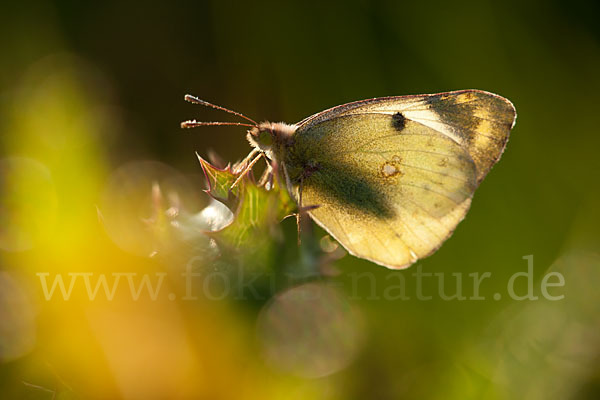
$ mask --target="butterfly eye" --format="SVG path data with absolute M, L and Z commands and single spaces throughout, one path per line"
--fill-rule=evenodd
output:
M 261 147 L 270 147 L 272 144 L 272 136 L 270 132 L 266 130 L 260 130 L 258 134 L 257 141 Z

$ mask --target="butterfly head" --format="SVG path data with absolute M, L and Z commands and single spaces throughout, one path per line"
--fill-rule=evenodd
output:
M 263 152 L 268 158 L 272 159 L 274 154 L 282 147 L 290 144 L 293 139 L 293 135 L 296 129 L 296 126 L 282 123 L 261 122 L 248 131 L 247 138 L 251 145 L 255 148 Z

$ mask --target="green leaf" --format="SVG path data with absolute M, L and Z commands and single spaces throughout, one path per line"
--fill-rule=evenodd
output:
M 239 250 L 248 246 L 255 247 L 264 239 L 271 240 L 279 223 L 286 217 L 295 213 L 297 206 L 285 187 L 281 186 L 279 177 L 269 168 L 257 184 L 248 175 L 243 177 L 238 186 L 237 194 L 239 199 L 231 224 L 218 231 L 212 233 L 211 236 L 220 244 L 233 249 Z M 227 171 L 217 169 L 211 166 L 207 166 L 208 162 L 204 161 L 205 167 L 214 174 L 214 182 L 219 180 L 218 173 L 227 174 Z M 226 181 L 226 175 L 221 181 Z
M 210 196 L 227 205 L 231 208 L 235 206 L 239 197 L 239 193 L 244 182 L 241 182 L 232 189 L 230 189 L 239 176 L 239 174 L 234 173 L 229 165 L 223 169 L 214 166 L 197 154 L 200 163 L 206 177 L 208 188 L 206 191 Z
M 283 218 L 293 213 L 296 207 L 286 190 L 275 184 L 268 191 L 264 186 L 259 186 L 244 176 L 239 204 L 235 212 L 232 223 L 221 230 L 214 233 L 215 239 L 219 242 L 224 243 L 229 247 L 239 248 L 255 244 L 263 236 L 268 237 Z

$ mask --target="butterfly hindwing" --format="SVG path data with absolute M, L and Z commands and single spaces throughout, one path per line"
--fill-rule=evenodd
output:
M 322 122 L 306 132 L 298 132 L 294 148 L 286 162 L 291 181 L 297 181 L 298 173 L 305 171 L 304 160 L 311 160 L 312 172 L 303 178 L 303 201 L 305 205 L 320 205 L 311 212 L 311 216 L 353 254 L 392 267 L 403 267 L 431 253 L 447 238 L 468 208 L 471 196 L 476 186 L 476 168 L 465 149 L 447 137 L 417 123 L 408 120 L 401 131 L 395 129 L 392 115 L 371 114 L 367 115 L 346 115 Z

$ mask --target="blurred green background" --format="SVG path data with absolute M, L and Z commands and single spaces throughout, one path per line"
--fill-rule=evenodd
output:
M 600 5 L 593 1 L 364 1 L 238 2 L 5 2 L 0 8 L 0 395 L 7 399 L 252 399 L 583 399 L 600 397 L 600 248 L 599 177 Z M 228 115 L 182 102 L 186 92 L 261 120 L 294 122 L 331 106 L 371 97 L 438 92 L 466 88 L 484 89 L 505 96 L 515 104 L 519 116 L 504 156 L 475 194 L 472 209 L 449 241 L 435 255 L 400 273 L 348 256 L 335 262 L 331 285 L 307 284 L 295 292 L 282 285 L 259 300 L 209 300 L 198 293 L 198 301 L 178 301 L 185 289 L 175 278 L 164 282 L 179 299 L 101 299 L 44 300 L 38 273 L 168 272 L 177 278 L 190 253 L 178 247 L 158 262 L 136 223 L 153 217 L 152 182 L 159 182 L 164 193 L 178 193 L 181 209 L 194 216 L 209 204 L 195 151 L 206 158 L 211 150 L 230 162 L 243 158 L 249 150 L 243 128 L 215 127 L 181 131 L 180 120 L 233 120 Z M 539 300 L 515 300 L 507 295 L 507 282 L 515 273 L 527 271 L 529 255 L 533 255 L 532 285 Z M 456 293 L 456 274 L 461 277 L 466 300 L 443 300 L 438 276 L 426 278 L 421 289 L 431 300 L 416 299 L 417 272 L 443 274 L 445 293 Z M 271 262 L 291 264 L 304 253 L 296 248 L 293 219 L 282 223 L 286 258 L 271 257 Z M 549 272 L 560 272 L 565 286 L 550 288 L 550 294 L 565 298 L 554 301 L 542 297 L 540 285 Z M 470 274 L 492 274 L 479 289 L 483 300 L 474 300 Z M 398 282 L 405 282 L 407 300 L 397 294 Z M 516 292 L 526 292 L 527 280 L 519 278 Z

